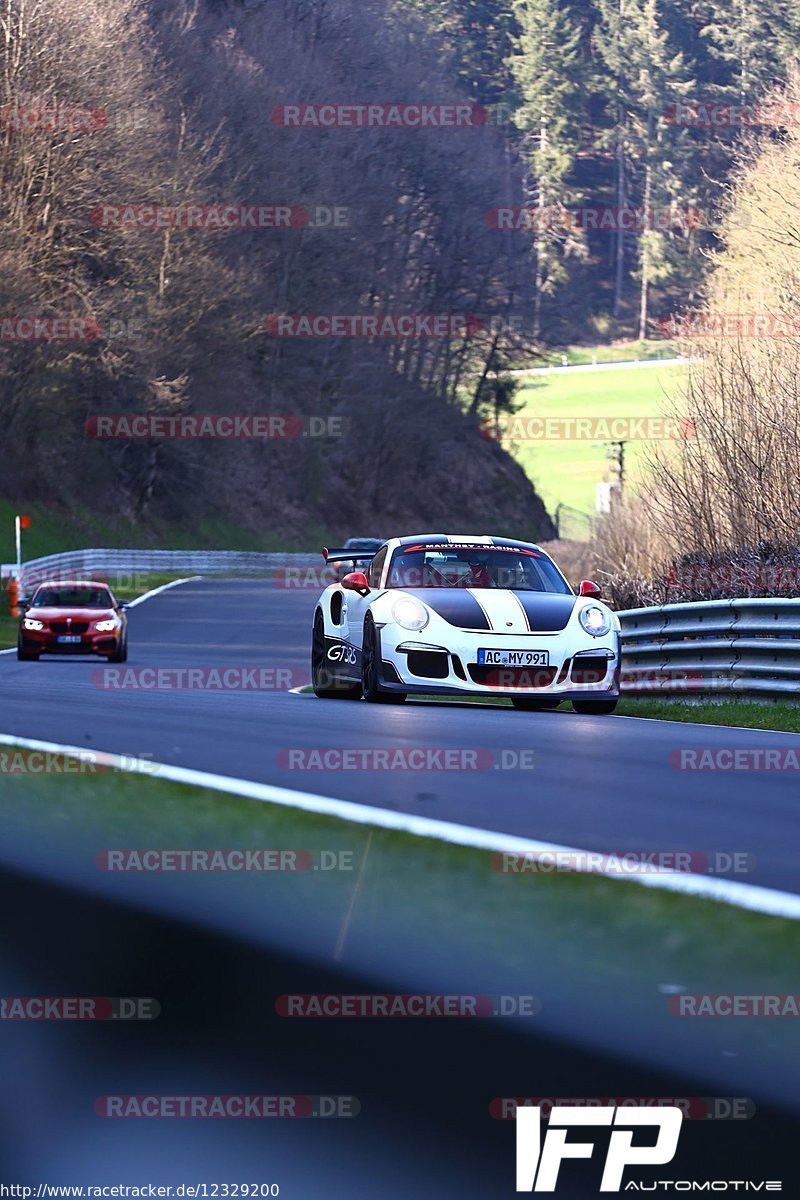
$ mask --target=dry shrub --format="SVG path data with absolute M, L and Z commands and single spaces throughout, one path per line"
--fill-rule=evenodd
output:
M 725 248 L 714 256 L 705 306 L 691 317 L 704 336 L 684 338 L 683 351 L 699 357 L 670 416 L 689 424 L 692 435 L 650 451 L 641 499 L 623 502 L 600 525 L 594 547 L 608 593 L 621 608 L 661 602 L 759 595 L 795 595 L 800 523 L 800 306 L 800 129 L 792 126 L 778 135 L 747 146 L 728 194 L 722 226 Z M 800 103 L 800 76 L 794 75 L 780 101 Z

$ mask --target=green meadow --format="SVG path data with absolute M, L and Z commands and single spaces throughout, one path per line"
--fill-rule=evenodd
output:
M 511 421 L 510 434 L 527 432 L 524 422 L 529 418 L 591 418 L 609 421 L 616 418 L 649 418 L 662 416 L 667 402 L 677 395 L 681 381 L 686 375 L 686 367 L 673 365 L 608 369 L 567 371 L 525 378 L 517 394 L 519 409 Z M 551 513 L 561 503 L 590 514 L 595 513 L 595 484 L 613 476 L 605 445 L 593 444 L 593 439 L 553 440 L 516 439 L 512 437 L 503 438 L 503 444 L 521 463 Z M 648 442 L 630 440 L 626 446 L 626 481 L 633 489 L 641 472 Z

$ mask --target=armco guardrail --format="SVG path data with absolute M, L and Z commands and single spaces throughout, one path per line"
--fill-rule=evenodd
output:
M 685 694 L 700 693 L 724 695 L 800 695 L 800 599 L 755 598 L 676 604 L 618 612 L 622 628 L 622 689 L 627 695 Z
M 21 587 L 26 591 L 48 579 L 88 578 L 102 574 L 119 580 L 124 577 L 154 573 L 182 575 L 268 575 L 277 567 L 321 565 L 321 552 L 295 553 L 275 553 L 220 551 L 131 550 L 97 548 L 63 553 L 28 561 L 22 565 Z M 3 574 L 16 575 L 16 567 L 3 566 Z
M 628 695 L 742 694 L 800 696 L 800 599 L 757 598 L 674 604 L 618 612 L 622 628 L 622 691 Z M 23 563 L 21 585 L 24 593 L 49 578 L 105 576 L 117 581 L 136 574 L 269 575 L 275 568 L 321 566 L 320 552 L 276 553 L 225 551 L 128 550 L 96 548 L 54 555 Z M 1 568 L 4 576 L 16 574 L 14 565 Z

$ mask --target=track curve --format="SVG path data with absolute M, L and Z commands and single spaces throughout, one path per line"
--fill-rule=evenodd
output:
M 133 755 L 147 755 L 161 762 L 325 795 L 545 841 L 611 853 L 650 851 L 738 852 L 750 856 L 745 882 L 800 893 L 795 851 L 797 824 L 796 776 L 792 771 L 678 771 L 669 757 L 681 749 L 800 747 L 797 735 L 615 717 L 582 717 L 567 711 L 533 714 L 485 705 L 410 702 L 399 708 L 317 700 L 284 689 L 307 681 L 311 622 L 317 593 L 281 589 L 269 581 L 201 580 L 159 594 L 130 612 L 130 668 L 267 668 L 278 686 L 269 690 L 120 690 L 100 686 L 105 664 L 84 659 L 44 660 L 37 664 L 18 663 L 12 655 L 0 655 L 0 724 L 5 733 Z M 498 761 L 534 762 L 505 769 L 449 771 L 303 771 L 286 769 L 289 749 L 346 748 L 359 749 L 489 750 Z

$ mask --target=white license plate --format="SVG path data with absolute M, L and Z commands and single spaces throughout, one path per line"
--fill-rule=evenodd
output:
M 80 635 L 61 635 L 56 638 L 58 644 L 80 644 L 83 640 Z
M 485 666 L 528 667 L 549 667 L 549 652 L 545 651 L 523 650 L 504 650 L 478 649 L 478 665 Z

